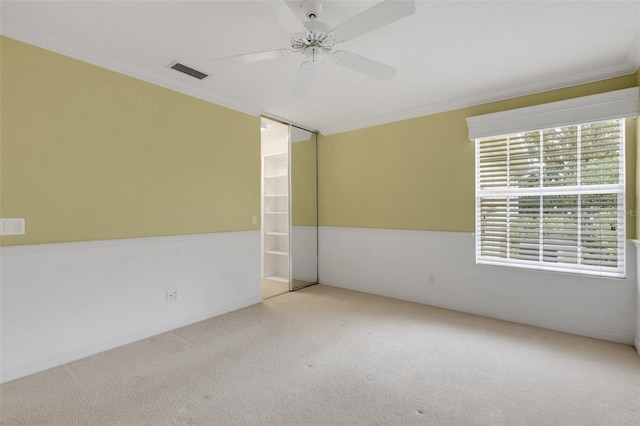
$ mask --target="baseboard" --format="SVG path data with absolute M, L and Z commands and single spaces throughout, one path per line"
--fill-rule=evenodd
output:
M 131 333 L 88 346 L 80 348 L 29 364 L 10 369 L 6 371 L 0 371 L 0 383 L 4 383 L 52 368 L 134 342 L 214 317 L 236 310 L 262 302 L 262 297 L 256 297 L 239 301 L 235 303 L 219 308 L 184 317 L 147 329 Z

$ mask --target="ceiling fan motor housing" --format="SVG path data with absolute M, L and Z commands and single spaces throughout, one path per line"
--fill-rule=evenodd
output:
M 304 0 L 302 4 L 302 8 L 304 9 L 306 17 L 311 20 L 317 20 L 323 8 L 323 6 L 321 2 L 317 0 Z

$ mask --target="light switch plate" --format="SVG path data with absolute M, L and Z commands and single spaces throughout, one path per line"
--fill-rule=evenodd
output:
M 0 220 L 0 235 L 21 235 L 25 234 L 25 218 L 4 218 Z

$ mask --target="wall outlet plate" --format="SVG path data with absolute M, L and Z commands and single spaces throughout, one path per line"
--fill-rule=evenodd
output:
M 25 218 L 4 218 L 0 220 L 0 235 L 21 235 L 25 234 Z

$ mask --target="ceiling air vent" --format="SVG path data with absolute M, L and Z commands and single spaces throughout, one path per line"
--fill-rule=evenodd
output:
M 201 80 L 206 78 L 209 75 L 202 72 L 196 70 L 187 66 L 176 61 L 170 65 L 170 68 L 188 75 Z

